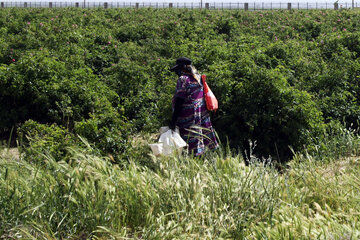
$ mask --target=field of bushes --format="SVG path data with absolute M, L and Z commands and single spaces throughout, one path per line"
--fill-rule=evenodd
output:
M 177 77 L 169 71 L 177 57 L 184 56 L 191 58 L 201 73 L 207 74 L 208 80 L 220 103 L 220 109 L 212 118 L 220 138 L 228 142 L 234 149 L 248 149 L 248 140 L 257 142 L 256 154 L 260 157 L 272 156 L 282 162 L 288 161 L 295 152 L 316 146 L 323 152 L 323 132 L 332 132 L 339 122 L 347 127 L 358 129 L 360 114 L 359 64 L 360 44 L 360 15 L 358 11 L 256 11 L 252 12 L 234 11 L 202 11 L 182 9 L 21 9 L 1 9 L 0 21 L 0 135 L 7 140 L 11 131 L 26 144 L 29 134 L 35 140 L 39 137 L 48 143 L 36 141 L 36 145 L 48 145 L 49 150 L 61 158 L 66 157 L 66 146 L 76 144 L 78 135 L 84 137 L 104 154 L 112 154 L 117 161 L 122 161 L 122 155 L 129 147 L 129 137 L 140 132 L 153 132 L 161 126 L 166 125 L 171 115 L 171 101 Z
M 21 154 L 17 157 L 5 153 L 0 155 L 0 238 L 59 239 L 67 238 L 134 239 L 355 239 L 360 237 L 359 153 L 360 147 L 360 12 L 349 10 L 265 11 L 213 11 L 181 9 L 92 9 L 67 8 L 62 9 L 6 8 L 0 10 L 0 139 L 2 148 L 16 146 Z M 167 125 L 171 117 L 171 103 L 176 83 L 176 75 L 168 70 L 180 56 L 190 57 L 200 72 L 207 75 L 207 80 L 219 102 L 219 110 L 212 115 L 212 121 L 222 143 L 220 151 L 208 153 L 204 159 L 193 159 L 190 155 L 154 159 L 146 143 L 154 141 L 158 128 Z M 245 167 L 244 160 L 254 163 Z

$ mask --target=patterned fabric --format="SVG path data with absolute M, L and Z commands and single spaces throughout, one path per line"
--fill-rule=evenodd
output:
M 174 106 L 175 98 L 180 98 L 184 99 L 181 112 L 176 124 L 179 128 L 181 137 L 188 143 L 188 150 L 196 156 L 198 156 L 204 153 L 206 147 L 210 149 L 214 149 L 218 147 L 218 143 L 216 139 L 215 133 L 210 120 L 210 115 L 206 108 L 206 104 L 204 98 L 203 87 L 193 76 L 187 75 L 183 75 L 178 79 L 175 93 L 173 99 L 173 108 Z

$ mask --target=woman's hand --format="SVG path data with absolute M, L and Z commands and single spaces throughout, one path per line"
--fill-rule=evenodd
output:
M 182 108 L 182 106 L 185 100 L 182 98 L 178 98 L 178 96 L 175 100 L 174 108 L 171 121 L 169 125 L 169 128 L 174 131 L 175 131 L 176 125 L 177 120 L 180 115 Z

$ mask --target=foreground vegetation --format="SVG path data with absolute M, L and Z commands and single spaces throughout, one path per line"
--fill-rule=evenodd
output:
M 360 157 L 346 157 L 325 163 L 316 161 L 309 155 L 297 155 L 285 172 L 280 173 L 270 166 L 256 161 L 247 168 L 239 155 L 232 156 L 224 151 L 208 154 L 205 160 L 183 156 L 151 159 L 151 168 L 145 167 L 133 161 L 124 168 L 111 164 L 109 159 L 96 156 L 90 146 L 85 143 L 82 149 L 69 149 L 72 157 L 67 161 L 57 161 L 50 155 L 46 155 L 43 164 L 31 164 L 21 159 L 14 159 L 8 155 L 0 158 L 0 236 L 7 239 L 152 239 L 358 239 L 360 235 Z M 353 139 L 357 145 L 355 149 L 359 152 L 360 139 Z
M 214 152 L 209 152 L 201 159 L 185 155 L 176 155 L 168 157 L 153 157 L 146 143 L 152 140 L 150 135 L 139 141 L 133 142 L 135 154 L 127 156 L 129 163 L 125 165 L 114 164 L 112 158 L 104 157 L 84 139 L 80 137 L 81 147 L 68 147 L 69 158 L 59 161 L 46 147 L 30 146 L 25 153 L 17 154 L 3 147 L 0 157 L 0 237 L 8 239 L 184 239 L 358 239 L 360 235 L 360 137 L 353 131 L 343 130 L 340 135 L 327 135 L 326 153 L 319 151 L 314 155 L 298 154 L 280 170 L 273 166 L 271 159 L 257 159 L 251 153 L 250 165 L 246 167 L 241 154 L 232 154 L 229 148 L 222 148 Z M 36 151 L 42 161 L 29 162 L 26 155 Z M 251 144 L 250 152 L 257 144 Z

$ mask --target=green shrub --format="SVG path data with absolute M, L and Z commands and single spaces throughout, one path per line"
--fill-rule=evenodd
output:
M 29 162 L 38 163 L 43 163 L 48 156 L 52 156 L 56 161 L 65 160 L 69 159 L 68 147 L 76 145 L 75 137 L 64 128 L 55 124 L 50 125 L 42 124 L 36 122 L 32 120 L 28 120 L 18 129 L 21 141 L 20 147 L 23 152 L 24 159 Z
M 127 147 L 129 147 L 128 140 L 129 135 L 128 134 L 131 130 L 131 125 L 126 122 L 117 112 L 110 109 L 102 109 L 105 110 L 101 113 L 94 114 L 88 119 L 81 121 L 75 123 L 74 130 L 75 133 L 87 139 L 91 143 L 104 155 L 111 155 L 116 162 L 120 162 L 122 155 Z
M 56 123 L 74 132 L 83 134 L 103 152 L 119 152 L 125 145 L 116 146 L 119 141 L 125 144 L 127 135 L 142 131 L 153 132 L 159 127 L 166 124 L 171 115 L 171 101 L 177 78 L 169 69 L 177 57 L 186 56 L 192 59 L 199 71 L 208 75 L 209 83 L 219 100 L 220 109 L 213 119 L 216 130 L 224 137 L 228 134 L 234 147 L 241 147 L 248 139 L 257 140 L 259 153 L 265 156 L 274 154 L 282 159 L 289 155 L 288 144 L 298 151 L 309 143 L 307 135 L 317 134 L 321 124 L 334 120 L 345 121 L 347 127 L 357 128 L 360 114 L 359 85 L 360 68 L 359 61 L 359 32 L 360 13 L 353 11 L 243 11 L 203 11 L 184 9 L 82 9 L 11 8 L 0 11 L 0 22 L 0 135 L 3 136 L 29 119 L 48 124 Z
M 278 69 L 270 70 L 259 68 L 256 71 L 240 76 L 241 66 L 239 66 L 238 75 L 233 78 L 238 80 L 231 92 L 231 99 L 225 108 L 228 115 L 218 121 L 224 132 L 222 133 L 228 136 L 233 146 L 242 146 L 244 150 L 249 151 L 248 141 L 257 142 L 257 148 L 255 152 L 257 155 L 266 157 L 271 156 L 279 161 L 287 161 L 292 155 L 292 149 L 296 151 L 301 150 L 304 145 L 310 144 L 310 137 L 320 133 L 322 126 L 322 115 L 309 94 L 291 87 Z

